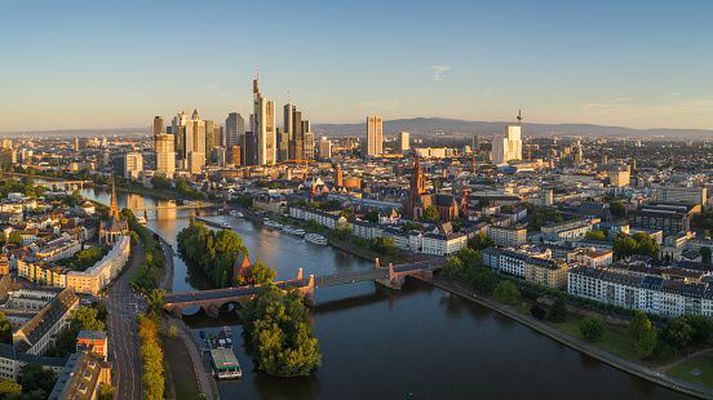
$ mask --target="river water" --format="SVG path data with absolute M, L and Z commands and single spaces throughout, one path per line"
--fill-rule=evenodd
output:
M 222 399 L 516 399 L 527 397 L 557 399 L 674 399 L 686 397 L 624 373 L 563 346 L 487 309 L 421 283 L 409 281 L 401 291 L 382 289 L 371 282 L 317 290 L 317 305 L 311 315 L 323 355 L 322 367 L 310 378 L 277 379 L 256 371 L 240 340 L 240 326 L 229 315 L 216 321 L 199 313 L 184 317 L 197 335 L 200 330 L 213 330 L 222 324 L 232 325 L 236 340 L 235 351 L 244 371 L 243 379 L 218 383 Z M 322 274 L 372 268 L 372 263 L 330 248 L 317 246 L 287 235 L 258 227 L 247 221 L 224 215 L 209 216 L 230 225 L 240 234 L 253 259 L 259 259 L 278 270 L 278 278 L 294 277 L 297 267 L 303 267 L 306 273 Z M 195 211 L 165 209 L 148 212 L 148 225 L 175 247 L 177 235 Z M 173 291 L 191 290 L 200 285 L 200 279 L 190 276 L 184 262 L 176 256 Z M 119 193 L 119 206 L 137 209 L 153 207 L 158 201 L 140 195 Z M 103 190 L 88 189 L 81 192 L 88 198 L 107 204 L 110 196 Z

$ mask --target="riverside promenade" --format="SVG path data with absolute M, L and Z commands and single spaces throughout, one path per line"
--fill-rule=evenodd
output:
M 613 367 L 669 389 L 702 399 L 713 399 L 713 389 L 702 385 L 684 381 L 668 376 L 657 370 L 617 356 L 597 348 L 584 340 L 566 334 L 528 315 L 524 315 L 509 307 L 478 295 L 472 290 L 465 287 L 458 283 L 448 281 L 440 277 L 436 277 L 430 284 L 436 287 L 489 308 L 518 322 L 564 345 L 607 364 Z

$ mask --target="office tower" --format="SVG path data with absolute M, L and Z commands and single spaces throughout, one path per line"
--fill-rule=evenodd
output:
M 403 131 L 399 132 L 399 149 L 401 153 L 404 153 L 410 150 L 410 133 L 408 132 Z
M 311 132 L 311 124 L 309 120 L 302 120 L 301 124 L 302 126 L 302 132 Z
M 172 178 L 175 172 L 175 136 L 167 133 L 160 133 L 155 136 L 155 146 L 156 172 L 169 178 Z
M 287 134 L 289 139 L 288 152 L 288 158 L 292 160 L 301 160 L 305 158 L 304 149 L 304 134 L 301 111 L 297 111 L 297 107 L 288 103 L 283 107 L 283 129 Z
M 256 139 L 255 134 L 251 131 L 247 131 L 245 134 L 245 148 L 242 153 L 245 155 L 244 164 L 247 165 L 257 165 L 256 143 Z
M 319 145 L 319 154 L 321 159 L 328 159 L 332 157 L 332 144 L 330 140 L 326 137 L 322 136 L 320 140 Z
M 154 137 L 158 136 L 160 134 L 164 131 L 164 122 L 161 116 L 155 116 L 153 119 L 153 123 L 152 132 Z
M 79 151 L 79 139 L 78 137 L 74 137 L 73 140 L 73 150 L 75 151 Z
M 196 109 L 192 114 L 191 119 L 186 122 L 185 129 L 185 137 L 184 144 L 185 158 L 187 162 L 186 169 L 194 174 L 200 173 L 205 165 L 206 153 L 206 121 L 201 120 Z
M 286 161 L 290 159 L 289 152 L 290 143 L 290 139 L 289 132 L 285 132 L 283 129 L 277 128 L 278 148 L 278 159 L 282 161 Z
M 124 178 L 133 180 L 138 178 L 139 174 L 143 171 L 143 158 L 141 153 L 137 152 L 129 152 L 124 155 L 123 166 L 123 174 Z
M 222 147 L 222 140 L 221 127 L 213 121 L 207 120 L 205 122 L 206 129 L 205 140 L 206 142 L 205 146 L 206 150 L 206 154 L 210 154 L 214 149 Z
M 251 127 L 257 144 L 256 149 L 257 165 L 273 165 L 276 160 L 276 146 L 277 142 L 275 126 L 275 103 L 263 97 L 259 90 L 257 78 L 253 82 L 254 112 L 251 121 Z
M 311 160 L 315 159 L 315 148 L 314 133 L 310 132 L 303 132 L 304 140 L 304 159 Z
M 187 112 L 182 111 L 173 118 L 172 123 L 171 132 L 175 138 L 175 151 L 177 154 L 177 158 L 182 161 L 186 159 L 185 136 L 186 126 L 189 119 Z
M 229 150 L 228 157 L 228 162 L 238 164 L 240 164 L 232 157 L 234 153 L 230 149 L 236 146 L 240 149 L 244 149 L 245 122 L 244 118 L 237 112 L 228 113 L 225 123 L 225 147 Z M 244 154 L 240 154 L 240 159 L 244 159 Z
M 366 120 L 366 139 L 363 151 L 365 155 L 370 157 L 379 156 L 383 153 L 383 121 L 381 116 L 374 115 L 376 116 L 368 116 Z
M 228 148 L 228 155 L 226 156 L 228 164 L 229 163 L 231 163 L 237 166 L 242 164 L 242 150 L 240 145 L 235 145 Z
M 494 164 L 505 164 L 511 161 L 517 161 L 522 160 L 522 152 L 521 125 L 522 117 L 521 112 L 517 115 L 518 125 L 508 125 L 505 130 L 505 133 L 503 137 L 496 137 L 493 142 L 492 151 L 492 160 Z

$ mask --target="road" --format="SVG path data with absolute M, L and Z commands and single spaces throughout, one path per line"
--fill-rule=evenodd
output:
M 114 366 L 113 374 L 114 380 L 114 385 L 117 389 L 116 400 L 140 400 L 142 396 L 142 379 L 139 352 L 140 343 L 138 335 L 138 325 L 136 321 L 137 314 L 144 311 L 147 307 L 145 301 L 130 288 L 130 280 L 134 273 L 139 267 L 144 257 L 144 252 L 140 245 L 132 247 L 132 254 L 127 267 L 110 288 L 106 302 L 109 319 L 108 323 L 110 346 L 110 353 Z

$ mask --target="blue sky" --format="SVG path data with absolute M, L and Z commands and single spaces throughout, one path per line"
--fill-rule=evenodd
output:
M 205 1 L 45 1 L 3 0 L 0 15 L 0 131 L 42 129 L 146 127 L 155 113 L 168 118 L 180 110 L 198 108 L 204 118 L 223 120 L 229 111 L 251 112 L 251 78 L 258 69 L 263 92 L 282 106 L 289 96 L 313 122 L 357 122 L 370 113 L 380 113 L 386 118 L 429 116 L 485 120 L 510 120 L 521 106 L 530 122 L 580 122 L 638 127 L 713 128 L 713 1 L 600 0 L 540 1 Z

